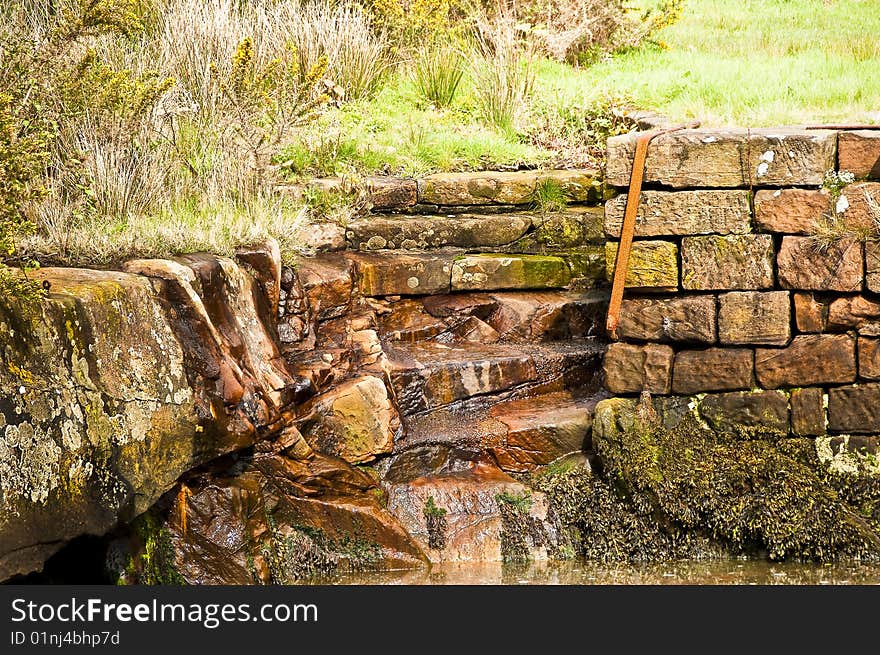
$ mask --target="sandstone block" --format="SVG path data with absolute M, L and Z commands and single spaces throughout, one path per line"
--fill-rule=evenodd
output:
M 408 295 L 424 295 L 449 292 L 452 264 L 449 258 L 439 256 L 393 253 L 381 254 L 361 254 L 350 253 L 346 256 L 355 262 L 360 292 L 365 296 Z
M 828 396 L 828 430 L 835 432 L 872 433 L 880 432 L 880 384 L 871 383 L 862 385 L 841 387 L 829 389 Z
M 779 349 L 757 349 L 755 355 L 755 369 L 760 386 L 770 389 L 828 384 L 842 384 L 854 382 L 856 375 L 855 339 L 847 335 L 801 335 L 795 337 L 788 347 Z
M 418 186 L 415 179 L 408 179 L 388 177 L 373 177 L 366 180 L 365 185 L 373 209 L 385 210 L 394 209 L 404 209 L 414 206 L 418 200 Z
M 863 379 L 872 380 L 880 380 L 880 340 L 871 338 L 867 338 L 860 336 L 858 339 L 858 359 L 859 377 Z
M 773 241 L 770 235 L 737 235 L 733 236 L 709 236 L 685 237 L 682 241 L 682 287 L 691 290 L 743 290 L 772 288 L 774 280 L 773 269 Z
M 564 260 L 558 257 L 537 255 L 516 255 L 482 254 L 465 256 L 455 259 L 452 268 L 451 282 L 453 290 L 539 289 L 556 288 L 564 287 L 570 282 L 571 276 L 570 270 Z
M 862 287 L 862 275 L 863 260 L 861 243 L 854 239 L 848 238 L 840 239 L 824 249 L 818 247 L 815 241 L 808 237 L 786 236 L 783 240 L 777 259 L 779 284 L 782 288 L 824 291 L 859 291 Z
M 791 394 L 791 430 L 797 436 L 805 437 L 825 434 L 825 412 L 822 388 L 811 387 L 793 390 Z
M 870 234 L 875 234 L 880 217 L 880 182 L 864 182 L 849 185 L 842 189 L 839 197 L 835 204 L 835 208 L 847 227 L 859 231 L 865 231 Z
M 703 350 L 680 351 L 676 356 L 673 372 L 673 392 L 680 394 L 692 394 L 704 392 L 749 389 L 754 385 L 753 362 L 753 351 L 749 349 L 733 348 L 710 348 Z
M 716 304 L 714 296 L 702 295 L 656 299 L 624 299 L 621 308 L 618 332 L 623 340 L 696 342 L 710 344 L 716 341 Z
M 847 296 L 834 299 L 828 307 L 828 330 L 842 330 L 855 329 L 861 334 L 867 336 L 880 336 L 880 302 L 875 302 L 863 296 Z
M 699 403 L 699 414 L 715 429 L 721 431 L 735 430 L 740 427 L 762 427 L 786 434 L 789 432 L 789 403 L 787 394 L 779 391 L 743 391 L 718 394 L 708 394 Z
M 719 295 L 718 324 L 719 341 L 723 344 L 738 345 L 752 344 L 761 345 L 786 345 L 791 338 L 789 293 L 784 291 L 762 292 L 732 292 Z
M 549 180 L 557 185 L 569 201 L 583 202 L 596 197 L 598 190 L 598 171 L 586 170 L 557 170 L 541 171 L 440 173 L 428 176 L 420 180 L 419 203 L 443 206 L 492 205 L 523 205 L 533 202 L 537 186 Z
M 346 234 L 348 243 L 353 249 L 366 250 L 398 249 L 409 250 L 448 247 L 474 248 L 499 247 L 512 243 L 525 234 L 531 226 L 530 218 L 516 215 L 456 216 L 455 217 L 399 216 L 384 218 L 373 216 L 348 223 Z
M 816 299 L 813 293 L 795 292 L 793 296 L 797 330 L 806 333 L 815 333 L 824 332 L 827 328 L 828 323 L 829 305 Z
M 841 171 L 849 171 L 859 178 L 866 178 L 880 179 L 880 131 L 867 130 L 859 131 L 840 131 L 838 139 L 838 164 Z
M 790 189 L 780 189 L 778 190 L 757 190 L 754 201 L 756 226 L 763 231 L 790 234 L 813 234 L 823 218 L 831 213 L 830 195 L 824 190 Z
M 749 197 L 748 191 L 730 190 L 696 190 L 675 192 L 653 191 L 642 191 L 636 222 L 635 236 L 642 237 L 673 235 L 728 234 L 744 234 L 751 231 Z M 628 195 L 622 194 L 608 201 L 605 207 L 605 234 L 619 239 Z
M 870 240 L 864 243 L 866 277 L 865 280 L 867 289 L 875 293 L 880 293 L 880 242 Z
M 650 145 L 646 164 L 645 181 L 675 187 L 747 187 L 751 183 L 758 186 L 820 186 L 825 171 L 835 168 L 837 132 L 784 129 L 691 129 L 658 136 Z M 614 186 L 625 186 L 629 184 L 635 148 L 636 133 L 608 138 L 607 149 L 606 182 Z
M 635 241 L 630 255 L 625 283 L 627 288 L 637 288 L 649 290 L 666 290 L 673 291 L 677 290 L 679 278 L 678 271 L 678 248 L 674 243 L 663 241 Z M 606 259 L 606 276 L 609 281 L 613 279 L 618 243 L 608 242 L 605 247 Z
M 637 345 L 616 342 L 609 345 L 605 358 L 604 366 L 606 378 L 606 387 L 613 393 L 637 393 L 643 391 L 658 394 L 669 394 L 674 354 L 672 347 L 657 344 Z

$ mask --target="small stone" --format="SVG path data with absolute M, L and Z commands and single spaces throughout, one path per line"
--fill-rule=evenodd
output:
M 606 385 L 609 391 L 614 394 L 647 392 L 657 394 L 669 394 L 674 352 L 671 347 L 657 344 L 637 345 L 616 342 L 609 345 L 605 358 Z
M 682 287 L 691 290 L 743 290 L 772 288 L 774 280 L 773 269 L 773 241 L 770 235 L 736 235 L 732 236 L 708 236 L 688 237 L 682 238 Z
M 786 236 L 783 240 L 777 259 L 779 284 L 782 288 L 806 290 L 858 292 L 862 287 L 862 269 L 863 263 L 861 243 L 854 239 L 844 238 L 837 240 L 826 248 L 820 248 L 814 240 L 808 237 Z
M 749 197 L 748 191 L 697 190 L 672 192 L 656 191 L 645 191 L 641 193 L 635 228 L 635 237 L 645 237 L 675 235 L 724 234 L 743 234 L 751 232 Z M 609 237 L 619 238 L 628 196 L 624 193 L 606 202 L 605 209 L 605 232 Z
M 811 437 L 825 434 L 825 414 L 823 392 L 821 388 L 812 387 L 793 390 L 791 394 L 791 428 L 794 435 L 802 437 Z
M 753 361 L 753 351 L 748 349 L 730 348 L 709 348 L 704 350 L 688 350 L 679 352 L 676 356 L 673 372 L 673 392 L 679 394 L 694 394 L 703 392 L 748 389 L 754 386 Z
M 656 299 L 624 299 L 621 306 L 618 331 L 621 338 L 627 340 L 693 342 L 710 344 L 716 342 L 716 302 L 713 296 L 701 295 Z
M 858 178 L 867 178 L 880 179 L 880 131 L 872 130 L 861 130 L 859 131 L 840 131 L 838 139 L 838 162 L 839 170 L 852 172 Z
M 816 299 L 813 293 L 795 292 L 793 296 L 795 310 L 796 324 L 798 331 L 806 333 L 817 333 L 824 332 L 827 328 L 828 323 L 829 305 Z
M 819 224 L 831 211 L 829 194 L 823 190 L 789 189 L 779 190 L 758 190 L 755 194 L 755 218 L 757 227 L 764 231 L 789 234 L 814 234 Z
M 678 248 L 674 243 L 663 241 L 635 241 L 632 245 L 625 281 L 626 288 L 635 288 L 649 290 L 660 290 L 675 291 L 678 287 Z M 606 277 L 610 282 L 613 278 L 615 270 L 617 252 L 619 244 L 614 242 L 608 242 L 605 247 L 606 257 Z
M 880 384 L 874 383 L 833 388 L 828 390 L 828 429 L 833 432 L 866 433 L 880 433 Z
M 789 293 L 784 291 L 764 292 L 732 292 L 719 295 L 718 326 L 719 340 L 722 344 L 739 345 L 754 344 L 759 345 L 786 345 L 791 338 Z
M 854 382 L 856 375 L 855 339 L 847 335 L 811 335 L 796 336 L 788 347 L 779 349 L 757 349 L 755 355 L 755 369 L 760 386 L 769 389 L 829 384 L 842 384 Z

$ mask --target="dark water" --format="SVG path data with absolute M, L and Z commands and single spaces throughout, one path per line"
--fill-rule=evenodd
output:
M 709 561 L 681 561 L 640 565 L 604 565 L 593 563 L 539 563 L 524 567 L 505 566 L 498 563 L 474 563 L 434 564 L 430 570 L 371 572 L 345 574 L 314 580 L 316 584 L 359 585 L 363 584 L 416 585 L 497 585 L 501 584 L 582 585 L 602 584 L 669 585 L 695 584 L 706 585 L 799 585 L 880 584 L 880 566 L 856 563 L 825 565 L 790 563 L 776 563 L 754 560 L 713 560 Z

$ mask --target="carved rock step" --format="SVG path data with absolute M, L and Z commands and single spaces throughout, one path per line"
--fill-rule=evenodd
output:
M 427 342 L 412 344 L 386 344 L 389 374 L 401 414 L 410 415 L 444 406 L 468 398 L 507 391 L 522 387 L 541 385 L 545 388 L 555 385 L 559 389 L 591 389 L 599 387 L 595 377 L 601 366 L 603 345 L 591 340 L 571 341 L 541 344 L 488 344 L 468 343 L 449 345 Z
M 508 251 L 535 252 L 542 248 L 575 247 L 603 240 L 602 230 L 603 214 L 601 207 L 573 207 L 562 211 L 546 213 L 534 212 L 513 212 L 501 214 L 393 215 L 373 215 L 351 222 L 347 227 L 347 240 L 350 248 L 365 251 L 392 249 L 412 250 L 457 247 L 472 249 L 503 248 Z
M 380 322 L 380 336 L 386 340 L 411 342 L 429 340 L 447 343 L 470 341 L 483 343 L 545 341 L 602 335 L 602 324 L 607 307 L 608 296 L 606 291 L 596 290 L 585 293 L 554 291 L 474 293 L 449 294 L 430 296 L 420 299 L 405 299 L 388 304 L 388 313 Z

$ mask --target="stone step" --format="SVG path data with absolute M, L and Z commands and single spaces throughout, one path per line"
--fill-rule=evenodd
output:
M 537 344 L 486 344 L 466 342 L 448 345 L 434 342 L 385 344 L 388 371 L 398 408 L 403 415 L 411 415 L 447 406 L 462 400 L 526 388 L 537 388 L 559 390 L 590 390 L 599 388 L 598 373 L 601 368 L 603 344 L 595 340 L 585 339 Z
M 457 247 L 468 249 L 502 249 L 506 252 L 536 253 L 548 248 L 573 248 L 592 243 L 597 244 L 603 241 L 603 211 L 601 207 L 574 207 L 554 212 L 527 212 L 517 211 L 500 214 L 475 214 L 471 213 L 435 215 L 370 215 L 347 224 L 346 235 L 349 248 L 363 251 L 386 250 L 418 250 Z
M 459 470 L 488 457 L 504 470 L 510 472 L 527 472 L 549 463 L 564 455 L 588 449 L 594 408 L 603 395 L 599 394 L 578 398 L 569 391 L 553 391 L 534 395 L 504 397 L 500 396 L 468 401 L 426 413 L 405 417 L 403 434 L 395 441 L 395 453 L 388 475 L 396 479 L 428 467 L 443 470 Z
M 607 309 L 608 295 L 606 290 L 593 290 L 583 293 L 564 291 L 508 291 L 484 293 L 465 293 L 436 295 L 418 299 L 405 299 L 387 304 L 387 314 L 380 320 L 379 335 L 386 340 L 412 342 L 430 340 L 446 343 L 461 341 L 477 341 L 481 343 L 512 342 L 536 342 L 603 335 L 603 321 Z
M 362 296 L 369 297 L 398 296 L 419 296 L 447 293 L 451 291 L 471 291 L 559 289 L 566 288 L 576 281 L 579 287 L 596 285 L 604 279 L 604 252 L 600 246 L 590 250 L 581 250 L 569 256 L 489 253 L 465 254 L 459 251 L 442 250 L 430 253 L 417 253 L 390 251 L 371 253 L 348 252 L 343 255 L 354 263 L 357 286 Z

